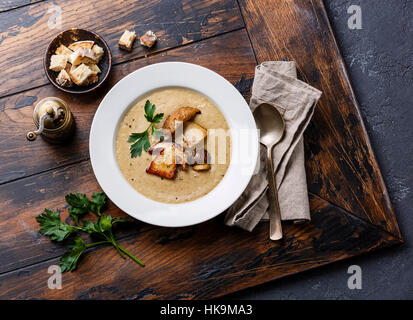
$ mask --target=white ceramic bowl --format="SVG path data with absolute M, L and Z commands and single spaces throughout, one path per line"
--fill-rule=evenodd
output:
M 122 210 L 134 218 L 150 224 L 169 227 L 181 227 L 201 223 L 214 217 L 226 210 L 241 194 L 249 182 L 257 163 L 259 146 L 255 122 L 249 107 L 243 97 L 231 83 L 213 71 L 197 65 L 179 62 L 165 62 L 151 65 L 140 69 L 130 74 L 117 83 L 105 96 L 96 112 L 91 126 L 89 148 L 91 161 L 94 173 L 102 189 L 113 202 Z M 116 158 L 115 145 L 118 127 L 126 111 L 137 101 L 153 90 L 171 86 L 188 88 L 199 92 L 215 103 L 224 115 L 232 133 L 231 161 L 228 169 L 222 180 L 211 192 L 200 198 L 189 202 L 178 204 L 168 204 L 155 201 L 144 196 L 130 186 L 119 169 Z M 249 138 L 242 142 L 233 135 L 234 130 L 248 130 Z M 246 143 L 250 144 L 248 145 L 249 154 L 243 156 L 243 161 L 239 161 L 240 148 Z

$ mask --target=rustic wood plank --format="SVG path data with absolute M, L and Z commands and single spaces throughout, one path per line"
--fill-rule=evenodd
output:
M 40 2 L 45 0 L 0 0 L 0 13 L 6 11 L 18 8 L 19 7 L 35 3 Z
M 94 192 L 101 190 L 94 176 L 89 161 L 85 162 L 38 175 L 0 186 L 0 198 L 2 214 L 0 220 L 0 250 L 1 254 L 0 269 L 1 273 L 61 255 L 66 250 L 59 245 L 53 244 L 38 233 L 38 224 L 35 220 L 36 216 L 42 213 L 45 208 L 61 210 L 62 219 L 68 221 L 68 214 L 64 196 L 71 192 L 81 192 L 90 195 Z M 144 224 L 136 221 L 117 235 L 121 237 L 150 229 L 150 225 Z M 126 218 L 128 216 L 113 205 L 109 205 L 107 213 L 114 216 Z
M 336 43 L 322 1 L 316 0 L 271 1 L 267 0 L 239 0 L 248 31 L 259 63 L 268 60 L 278 60 L 285 59 L 295 61 L 302 79 L 323 92 L 312 121 L 305 135 L 309 190 L 327 200 L 401 237 L 396 217 L 368 138 L 351 85 L 346 72 L 343 60 Z
M 248 99 L 249 89 L 254 70 L 255 61 L 245 30 L 235 32 L 139 60 L 120 65 L 115 68 L 107 86 L 97 95 L 93 93 L 80 98 L 59 92 L 51 85 L 0 100 L 6 101 L 3 105 L 1 101 L 0 125 L 0 144 L 0 174 L 1 180 L 16 178 L 51 169 L 57 166 L 88 159 L 88 143 L 90 126 L 95 111 L 101 99 L 109 88 L 127 74 L 145 65 L 163 61 L 181 61 L 192 62 L 202 65 L 218 72 L 230 81 L 236 84 Z M 56 254 L 54 247 L 37 235 L 37 227 L 34 217 L 46 207 L 58 207 L 62 202 L 65 194 L 76 191 L 88 193 L 98 189 L 94 176 L 89 167 L 85 163 L 33 176 L 0 186 L 0 236 L 2 240 L 0 246 L 2 254 L 0 272 L 2 272 L 40 261 Z M 40 139 L 32 143 L 25 140 L 25 132 L 33 127 L 31 116 L 33 103 L 49 95 L 57 95 L 69 102 L 77 122 L 77 131 L 73 141 L 69 145 L 63 146 L 49 145 Z M 102 97 L 96 100 L 96 96 Z
M 158 228 L 121 241 L 121 245 L 137 255 L 147 263 L 143 269 L 131 261 L 120 259 L 116 251 L 108 247 L 102 247 L 86 254 L 76 272 L 63 274 L 63 288 L 59 290 L 48 290 L 47 283 L 49 266 L 58 263 L 58 259 L 54 259 L 8 273 L 0 276 L 0 299 L 28 299 L 32 298 L 63 299 L 203 299 L 216 297 L 271 280 L 363 253 L 399 242 L 392 235 L 341 210 L 316 196 L 311 196 L 311 203 L 313 223 L 304 225 L 285 224 L 285 238 L 280 242 L 274 242 L 268 239 L 268 224 L 262 223 L 252 233 L 224 226 L 220 217 L 209 222 L 186 228 Z
M 74 27 L 93 30 L 102 36 L 107 42 L 111 49 L 114 63 L 119 63 L 216 35 L 241 28 L 243 24 L 238 5 L 235 0 L 189 1 L 178 2 L 173 0 L 144 0 L 140 1 L 126 0 L 122 1 L 100 0 L 92 0 L 88 1 L 76 0 L 70 1 L 58 0 L 53 3 L 61 8 L 62 16 L 62 30 Z M 0 14 L 0 75 L 0 96 L 17 92 L 45 84 L 49 82 L 44 73 L 42 60 L 48 43 L 61 31 L 48 28 L 48 22 L 53 13 L 48 13 L 49 3 L 45 1 Z M 133 52 L 128 53 L 119 49 L 117 42 L 125 29 L 133 29 L 140 35 L 150 29 L 159 36 L 159 41 L 153 48 L 148 50 L 135 41 Z
M 156 228 L 137 222 L 128 228 L 120 230 L 121 244 L 148 263 L 144 269 L 129 261 L 123 261 L 111 247 L 99 247 L 86 256 L 76 272 L 63 275 L 63 290 L 48 290 L 47 285 L 47 268 L 52 264 L 57 264 L 63 249 L 37 234 L 37 224 L 33 218 L 45 207 L 60 207 L 65 193 L 73 191 L 90 193 L 99 190 L 87 159 L 87 142 L 90 123 L 97 105 L 109 88 L 125 75 L 144 65 L 161 61 L 182 60 L 200 64 L 219 72 L 235 84 L 248 99 L 255 62 L 245 31 L 241 30 L 117 66 L 107 84 L 96 93 L 80 97 L 65 96 L 49 85 L 0 100 L 0 132 L 8 132 L 7 136 L 0 137 L 0 176 L 4 184 L 0 186 L 0 253 L 0 299 L 26 299 L 30 298 L 67 299 L 113 298 L 133 299 L 170 298 L 183 299 L 216 297 L 285 276 L 401 242 L 400 234 L 395 231 L 396 221 L 390 221 L 390 227 L 380 225 L 382 211 L 371 211 L 372 218 L 362 211 L 353 211 L 363 206 L 347 184 L 357 187 L 360 181 L 355 178 L 346 179 L 345 175 L 363 174 L 362 189 L 356 191 L 366 197 L 367 209 L 389 205 L 385 215 L 392 210 L 383 184 L 383 200 L 373 204 L 378 199 L 376 194 L 370 201 L 370 178 L 377 169 L 356 104 L 321 1 L 285 0 L 277 2 L 259 1 L 242 0 L 241 4 L 251 38 L 259 60 L 287 58 L 296 59 L 303 79 L 322 89 L 336 81 L 337 88 L 326 87 L 327 102 L 322 102 L 307 135 L 307 167 L 311 189 L 328 200 L 337 200 L 337 205 L 314 194 L 310 195 L 312 222 L 304 225 L 284 224 L 285 238 L 276 244 L 268 239 L 268 225 L 262 222 L 253 233 L 223 226 L 222 216 L 209 222 L 188 228 Z M 78 121 L 78 131 L 71 146 L 61 147 L 47 145 L 40 140 L 31 145 L 23 140 L 25 131 L 32 128 L 31 111 L 35 102 L 47 95 L 58 95 L 69 102 Z M 366 155 L 361 169 L 345 171 Z M 125 215 L 111 204 L 109 212 L 113 215 Z M 349 137 L 349 121 L 355 134 L 355 138 Z M 374 168 L 365 173 L 366 161 Z M 318 64 L 329 63 L 331 70 Z M 62 168 L 49 170 L 70 163 L 74 164 Z M 379 185 L 383 182 L 373 175 Z M 329 137 L 322 130 L 330 130 Z M 314 181 L 322 186 L 316 189 Z M 328 167 L 326 159 L 333 161 Z M 345 190 L 340 195 L 338 187 Z M 344 112 L 345 119 L 337 110 Z
M 28 91 L 23 93 L 0 99 L 0 147 L 2 151 L 0 155 L 0 184 L 9 181 L 46 170 L 88 158 L 88 143 L 90 126 L 95 110 L 106 93 L 116 82 L 131 72 L 145 65 L 165 61 L 184 61 L 198 64 L 214 70 L 236 85 L 247 99 L 254 72 L 255 60 L 245 30 L 239 30 L 219 37 L 215 37 L 179 48 L 116 66 L 112 71 L 107 84 L 97 92 L 80 96 L 63 93 L 50 85 Z M 34 128 L 32 117 L 33 106 L 45 96 L 57 96 L 67 101 L 73 112 L 77 126 L 73 141 L 67 145 L 61 146 L 51 145 L 40 139 L 31 143 L 25 139 L 25 133 Z

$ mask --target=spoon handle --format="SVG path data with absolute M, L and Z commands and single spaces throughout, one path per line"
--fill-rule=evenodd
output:
M 269 188 L 269 207 L 270 229 L 270 240 L 279 240 L 283 237 L 282 232 L 281 217 L 278 199 L 278 193 L 276 185 L 276 181 L 273 167 L 272 156 L 272 148 L 267 148 L 267 177 Z

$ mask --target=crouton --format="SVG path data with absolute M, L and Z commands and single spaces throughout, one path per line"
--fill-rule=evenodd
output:
M 173 112 L 172 114 L 168 116 L 164 123 L 163 128 L 168 130 L 172 133 L 174 133 L 176 129 L 180 124 L 193 118 L 196 114 L 201 113 L 201 112 L 198 108 L 186 107 L 181 107 Z
M 63 71 L 62 69 L 56 79 L 56 82 L 61 86 L 67 87 L 71 87 L 73 84 L 72 80 L 67 71 L 63 69 Z
M 71 63 L 69 62 L 68 61 L 64 70 L 68 73 L 72 70 L 74 69 Z
M 207 131 L 201 126 L 193 122 L 188 121 L 184 123 L 183 131 L 183 135 L 184 145 L 187 148 L 192 148 L 199 144 L 204 142 L 206 137 L 207 137 Z
M 93 45 L 94 45 L 94 41 L 88 40 L 86 41 L 78 41 L 71 44 L 67 47 L 71 50 L 74 51 L 80 48 L 92 49 Z
M 173 161 L 172 163 L 166 160 L 165 155 L 159 155 L 151 162 L 149 166 L 146 170 L 147 173 L 157 175 L 164 178 L 170 179 L 174 179 L 177 170 L 176 163 Z
M 131 51 L 133 43 L 136 37 L 136 35 L 134 31 L 130 32 L 132 31 L 125 30 L 120 39 L 118 43 L 119 47 L 119 48 Z
M 149 48 L 153 46 L 157 40 L 157 36 L 153 32 L 149 30 L 144 35 L 140 37 L 140 41 L 141 45 L 145 46 Z
M 182 147 L 181 147 L 175 143 L 171 142 L 159 142 L 151 147 L 148 152 L 154 156 L 164 155 L 165 161 L 171 163 L 180 164 L 183 170 L 186 170 L 188 161 L 187 160 L 187 156 L 185 152 Z
M 52 55 L 50 60 L 50 64 L 49 69 L 53 70 L 54 71 L 59 72 L 64 69 L 65 69 L 67 62 L 67 57 L 63 55 Z
M 87 64 L 95 64 L 97 63 L 97 59 L 93 51 L 90 49 L 83 48 L 79 48 L 74 52 L 70 55 L 69 61 L 72 65 L 76 66 L 82 64 L 82 63 Z
M 75 84 L 80 86 L 84 85 L 88 85 L 88 78 L 92 75 L 94 74 L 91 69 L 84 64 L 81 64 L 69 73 L 70 76 Z
M 98 62 L 100 61 L 104 53 L 104 49 L 96 44 L 92 47 L 92 50 L 94 53 Z
M 67 57 L 68 60 L 69 58 L 69 56 L 74 52 L 68 48 L 64 45 L 61 45 L 56 49 L 55 54 L 58 55 L 62 55 Z
M 98 82 L 99 78 L 98 75 L 93 73 L 93 74 L 90 75 L 86 80 L 84 84 L 84 86 L 88 86 L 93 84 L 97 82 Z
M 101 73 L 101 71 L 99 67 L 95 64 L 88 64 L 86 65 L 90 68 L 93 73 L 97 74 Z

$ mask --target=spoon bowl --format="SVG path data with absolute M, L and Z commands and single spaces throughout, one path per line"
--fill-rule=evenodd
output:
M 257 127 L 260 131 L 260 141 L 267 149 L 267 177 L 269 188 L 269 207 L 270 229 L 270 240 L 280 240 L 282 237 L 282 232 L 281 217 L 278 199 L 278 195 L 272 157 L 272 149 L 283 137 L 285 129 L 285 123 L 283 118 L 275 106 L 267 103 L 262 103 L 253 112 Z
M 268 148 L 273 146 L 280 141 L 283 136 L 285 129 L 285 124 L 282 116 L 274 106 L 267 103 L 263 103 L 256 108 L 253 113 L 257 126 L 260 131 L 260 142 Z

